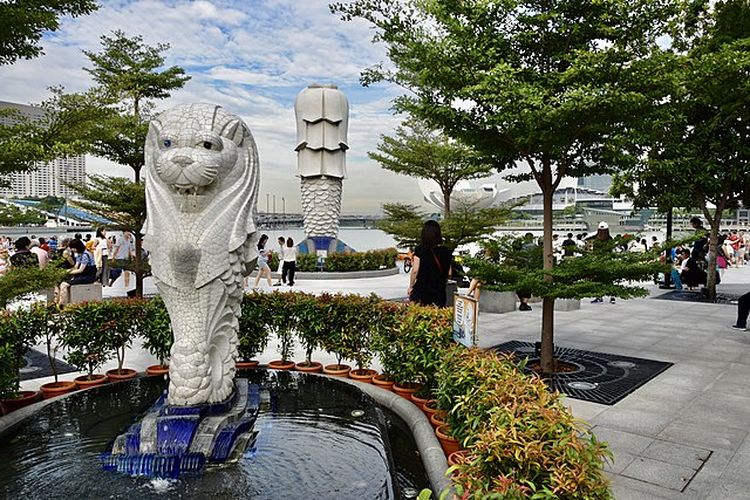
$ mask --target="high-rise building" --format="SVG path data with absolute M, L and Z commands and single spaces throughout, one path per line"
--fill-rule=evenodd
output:
M 0 187 L 0 197 L 13 198 L 42 197 L 50 196 L 70 198 L 77 198 L 76 193 L 65 183 L 84 183 L 86 179 L 86 172 L 85 157 L 81 155 L 72 157 L 60 158 L 50 162 L 37 162 L 34 169 L 28 172 L 15 172 L 8 175 L 4 180 L 9 181 L 10 186 L 6 188 Z M 0 101 L 0 110 L 10 108 L 15 110 L 27 119 L 38 121 L 44 118 L 46 111 L 42 108 L 15 103 Z M 12 125 L 15 117 L 0 116 L 0 125 Z

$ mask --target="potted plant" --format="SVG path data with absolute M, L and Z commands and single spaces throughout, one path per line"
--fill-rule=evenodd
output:
M 323 373 L 334 376 L 347 377 L 351 370 L 350 366 L 342 363 L 344 359 L 348 359 L 353 352 L 351 348 L 353 344 L 352 338 L 359 332 L 355 332 L 356 326 L 356 310 L 352 303 L 356 299 L 351 296 L 347 297 L 337 294 L 331 298 L 330 305 L 326 314 L 327 330 L 324 341 L 324 347 L 327 352 L 334 354 L 337 360 L 336 364 L 326 365 L 323 369 Z
M 236 369 L 252 369 L 257 368 L 259 361 L 251 359 L 264 351 L 268 343 L 268 329 L 266 323 L 265 311 L 268 302 L 265 298 L 265 294 L 256 293 L 246 294 L 243 300 L 241 316 L 239 318 L 238 345 L 238 357 L 236 364 Z
M 382 373 L 374 376 L 372 380 L 373 384 L 385 390 L 391 391 L 395 382 L 393 375 L 393 371 L 398 364 L 399 354 L 397 347 L 392 341 L 393 333 L 395 330 L 395 326 L 403 312 L 405 306 L 389 302 L 381 302 L 378 307 L 379 322 L 376 329 L 373 333 L 371 345 L 372 350 L 378 356 L 382 369 Z
M 54 304 L 47 306 L 40 306 L 38 310 L 39 314 L 43 315 L 44 319 L 42 326 L 42 334 L 44 337 L 49 365 L 54 377 L 54 382 L 45 383 L 41 385 L 40 389 L 45 399 L 47 399 L 74 391 L 77 387 L 73 381 L 61 381 L 58 379 L 57 360 L 57 354 L 59 346 L 59 336 L 65 317 L 61 312 L 60 306 Z
M 449 309 L 419 306 L 412 304 L 402 309 L 397 321 L 389 327 L 385 336 L 391 355 L 389 370 L 396 382 L 392 388 L 395 392 L 410 400 L 412 394 L 419 392 L 422 398 L 428 399 L 435 385 L 435 373 L 440 364 L 444 349 L 453 344 L 451 320 L 452 313 Z
M 101 302 L 89 302 L 66 307 L 63 311 L 65 317 L 60 334 L 61 345 L 69 350 L 65 356 L 66 361 L 87 374 L 73 379 L 79 388 L 84 388 L 104 383 L 108 380 L 107 375 L 93 373 L 104 364 L 111 355 L 110 345 L 107 338 L 108 332 L 108 319 L 106 315 L 107 307 Z
M 163 300 L 159 295 L 155 298 L 142 302 L 142 314 L 140 317 L 140 333 L 143 339 L 143 347 L 147 349 L 151 355 L 158 359 L 159 363 L 156 365 L 147 366 L 146 371 L 148 376 L 165 375 L 169 373 L 169 366 L 168 361 L 172 344 L 174 340 L 171 322 Z
M 36 308 L 32 307 L 31 309 L 19 309 L 12 313 L 4 311 L 0 319 L 0 347 L 2 351 L 2 373 L 0 373 L 0 406 L 5 414 L 33 403 L 41 399 L 41 393 L 37 391 L 20 391 L 20 371 L 23 361 L 23 356 L 30 346 L 34 344 L 40 333 L 40 317 L 36 312 Z
M 295 303 L 295 314 L 298 319 L 297 324 L 297 331 L 300 342 L 305 350 L 305 360 L 295 365 L 297 371 L 317 373 L 324 371 L 321 363 L 311 359 L 314 350 L 321 348 L 325 337 L 326 316 L 333 298 L 328 293 L 317 297 L 307 294 L 298 293 Z
M 123 368 L 126 350 L 131 346 L 136 331 L 140 329 L 140 324 L 143 316 L 142 301 L 133 299 L 125 300 L 109 300 L 102 303 L 108 321 L 103 327 L 107 332 L 106 336 L 110 349 L 115 352 L 118 364 L 118 368 L 106 371 L 107 377 L 112 381 L 118 381 L 131 379 L 137 377 L 137 371 L 133 369 Z
M 281 293 L 276 292 L 270 295 L 269 307 L 265 312 L 269 318 L 269 323 L 275 332 L 278 342 L 277 349 L 282 359 L 273 360 L 268 363 L 268 368 L 282 370 L 290 370 L 294 369 L 295 363 L 290 360 L 294 350 L 294 340 L 293 331 L 296 324 L 296 318 L 292 310 L 296 296 L 293 292 Z
M 381 300 L 374 294 L 365 299 L 357 296 L 352 297 L 347 306 L 352 308 L 349 314 L 352 321 L 347 334 L 343 339 L 348 342 L 348 359 L 355 361 L 356 369 L 349 371 L 349 378 L 370 384 L 377 372 L 369 367 L 374 355 L 372 348 L 372 340 L 381 322 L 381 311 L 379 307 Z

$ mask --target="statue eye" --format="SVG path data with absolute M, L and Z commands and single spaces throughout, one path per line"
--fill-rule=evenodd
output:
M 171 147 L 172 143 L 171 140 L 167 139 L 166 138 L 163 142 L 164 147 L 168 148 Z
M 208 141 L 204 141 L 202 145 L 203 145 L 204 148 L 210 150 L 213 148 L 213 144 L 212 143 Z

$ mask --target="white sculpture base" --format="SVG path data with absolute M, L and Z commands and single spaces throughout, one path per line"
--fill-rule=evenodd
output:
M 334 238 L 338 235 L 342 193 L 342 179 L 323 176 L 303 177 L 301 181 L 302 204 L 305 233 L 308 238 L 317 237 L 330 237 Z

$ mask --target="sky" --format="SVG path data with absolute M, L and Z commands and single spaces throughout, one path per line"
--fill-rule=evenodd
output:
M 161 110 L 180 103 L 205 102 L 218 104 L 241 116 L 249 126 L 258 144 L 261 164 L 261 187 L 257 208 L 266 210 L 266 195 L 276 196 L 276 211 L 281 212 L 283 197 L 287 212 L 300 212 L 299 180 L 296 176 L 295 129 L 293 105 L 296 94 L 311 83 L 335 83 L 347 96 L 350 103 L 349 150 L 347 156 L 348 178 L 343 183 L 342 213 L 378 214 L 383 203 L 400 201 L 424 206 L 416 179 L 385 171 L 366 156 L 376 148 L 380 135 L 390 133 L 402 120 L 391 111 L 392 99 L 402 91 L 386 83 L 364 88 L 358 83 L 361 70 L 386 60 L 385 46 L 371 43 L 373 30 L 363 21 L 343 22 L 328 9 L 329 0 L 201 0 L 192 2 L 172 0 L 101 0 L 99 12 L 78 18 L 63 17 L 59 31 L 46 34 L 42 40 L 45 56 L 0 67 L 0 100 L 24 103 L 38 103 L 49 96 L 47 87 L 61 85 L 70 92 L 83 91 L 94 84 L 83 68 L 91 65 L 81 50 L 100 51 L 99 37 L 118 29 L 130 36 L 140 34 L 147 44 L 170 43 L 166 64 L 182 66 L 192 78 L 182 89 L 157 105 Z M 87 163 L 88 173 L 129 176 L 131 169 L 89 156 Z

